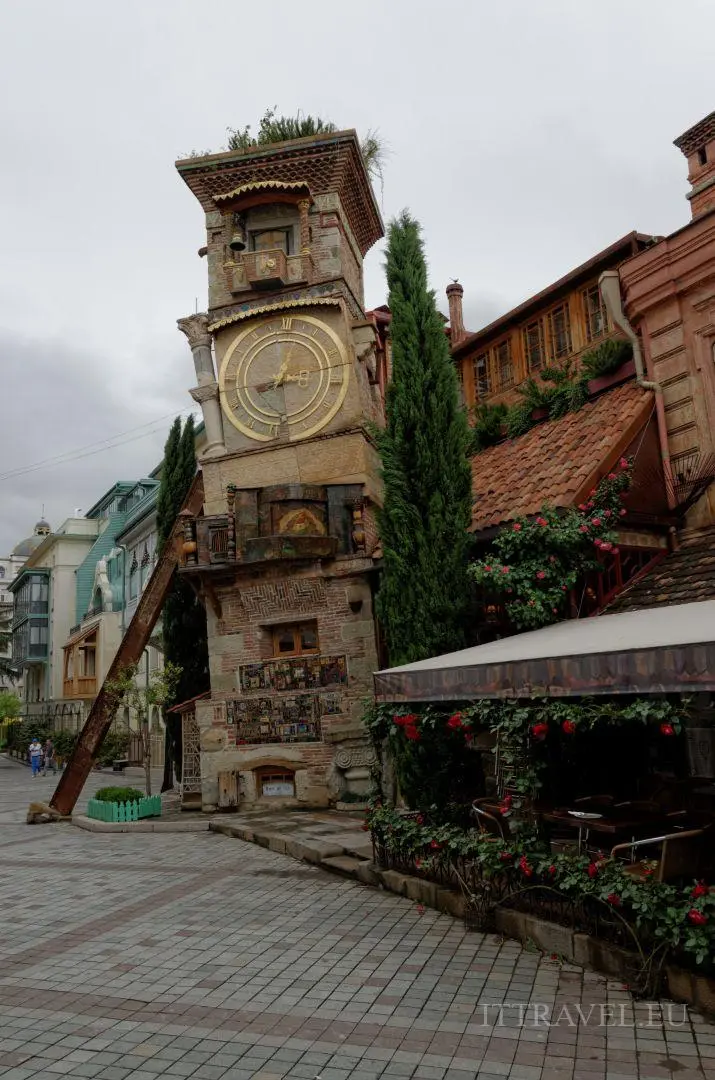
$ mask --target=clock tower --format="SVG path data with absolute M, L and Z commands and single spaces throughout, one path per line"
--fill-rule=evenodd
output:
M 360 715 L 378 663 L 373 604 L 376 538 L 374 515 L 381 496 L 377 460 L 369 425 L 382 422 L 387 364 L 383 314 L 364 312 L 362 259 L 384 230 L 355 132 L 348 131 L 178 161 L 177 170 L 204 209 L 209 290 L 209 312 L 178 320 L 193 353 L 197 384 L 190 392 L 203 411 L 207 440 L 200 462 L 204 488 L 204 512 L 184 521 L 184 549 L 181 570 L 207 605 L 211 696 L 197 703 L 195 722 L 185 713 L 185 744 L 197 748 L 202 808 L 323 806 L 357 799 L 369 791 L 372 753 Z

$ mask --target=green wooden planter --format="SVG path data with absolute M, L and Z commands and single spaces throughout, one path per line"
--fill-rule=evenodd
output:
M 141 819 L 161 815 L 161 799 L 160 794 L 143 798 L 139 800 L 116 803 L 90 799 L 87 808 L 87 815 L 91 818 L 101 821 L 113 823 L 137 821 Z

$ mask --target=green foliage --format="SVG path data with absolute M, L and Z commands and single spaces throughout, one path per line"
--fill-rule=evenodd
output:
M 405 663 L 459 648 L 465 643 L 464 629 L 469 593 L 467 573 L 468 527 L 471 510 L 471 474 L 467 456 L 468 436 L 467 418 L 459 404 L 457 379 L 433 292 L 428 289 L 425 257 L 418 223 L 405 211 L 389 225 L 386 267 L 392 323 L 393 376 L 386 393 L 386 427 L 375 432 L 384 477 L 384 505 L 378 519 L 384 555 L 384 569 L 376 608 L 383 627 L 391 663 Z
M 338 130 L 337 125 L 331 121 L 298 112 L 295 116 L 276 116 L 277 106 L 266 110 L 260 121 L 257 135 L 252 135 L 250 125 L 246 125 L 243 129 L 228 129 L 228 150 L 249 150 L 256 147 L 304 138 L 322 134 L 329 134 Z M 361 152 L 366 169 L 372 180 L 379 179 L 382 183 L 385 154 L 385 147 L 377 132 L 370 129 L 361 142 Z
M 515 438 L 527 432 L 534 425 L 533 412 L 545 409 L 550 420 L 558 419 L 570 412 L 578 412 L 588 400 L 588 381 L 613 373 L 632 357 L 632 346 L 628 341 L 609 339 L 583 355 L 579 366 L 574 359 L 544 367 L 538 380 L 530 376 L 516 389 L 521 399 L 507 409 L 502 405 L 493 406 L 481 405 L 475 411 L 475 423 L 472 436 L 471 453 L 475 454 L 498 441 L 503 425 L 509 438 Z M 497 421 L 495 410 L 504 410 Z
M 512 842 L 431 820 L 428 814 L 410 817 L 377 804 L 368 814 L 368 823 L 377 844 L 412 865 L 416 873 L 441 883 L 449 869 L 468 859 L 483 882 L 500 882 L 502 894 L 524 893 L 535 886 L 544 886 L 575 900 L 591 897 L 610 908 L 609 919 L 619 918 L 630 935 L 631 947 L 639 952 L 646 968 L 652 963 L 676 958 L 694 966 L 712 965 L 715 954 L 715 894 L 697 881 L 681 887 L 651 880 L 639 881 L 626 873 L 622 864 L 612 859 L 594 860 L 589 856 L 566 853 L 554 855 L 533 835 L 525 834 Z
M 534 422 L 532 416 L 533 408 L 528 402 L 524 401 L 510 406 L 507 412 L 506 421 L 506 430 L 509 438 L 516 438 L 526 433 L 533 426 Z
M 619 370 L 621 366 L 632 359 L 633 353 L 632 343 L 621 339 L 608 339 L 582 355 L 581 362 L 581 370 L 584 376 L 589 380 L 612 374 Z
M 20 714 L 21 704 L 19 697 L 15 693 L 8 691 L 0 691 L 0 720 L 11 719 L 17 718 Z
M 501 765 L 507 770 L 518 763 L 519 771 L 510 787 L 520 799 L 533 799 L 540 790 L 550 747 L 559 739 L 570 745 L 578 735 L 610 728 L 650 728 L 658 738 L 668 739 L 679 734 L 689 713 L 689 702 L 658 698 L 636 698 L 627 702 L 604 699 L 563 700 L 545 697 L 526 700 L 481 699 L 450 712 L 430 706 L 419 712 L 407 712 L 390 705 L 370 706 L 362 717 L 377 750 L 386 746 L 395 766 L 402 794 L 410 808 L 430 812 L 439 821 L 454 814 L 447 808 L 475 797 L 480 781 L 478 759 L 472 748 L 475 737 L 482 731 L 497 736 Z
M 565 618 L 570 592 L 586 571 L 599 568 L 598 553 L 616 553 L 617 522 L 624 513 L 621 500 L 630 485 L 631 465 L 622 458 L 616 471 L 603 478 L 586 502 L 560 513 L 546 506 L 536 518 L 520 518 L 504 528 L 494 541 L 490 555 L 473 563 L 469 572 L 473 579 L 489 593 L 500 597 L 510 620 L 519 630 L 534 629 Z
M 125 759 L 129 748 L 129 733 L 118 731 L 110 731 L 103 741 L 97 756 L 97 763 L 102 766 L 109 766 L 116 760 L 120 760 Z
M 162 611 L 162 630 L 165 661 L 180 672 L 165 703 L 168 708 L 210 690 L 208 659 L 206 612 L 189 584 L 175 574 Z M 163 546 L 171 535 L 178 515 L 183 505 L 196 473 L 195 436 L 193 417 L 189 417 L 182 431 L 179 417 L 173 424 L 166 443 L 157 510 L 157 523 L 159 546 Z M 170 713 L 166 718 L 166 761 L 173 762 L 176 775 L 181 776 L 181 717 Z M 169 787 L 170 776 L 164 780 Z
M 470 456 L 480 452 L 488 447 L 496 444 L 503 436 L 508 411 L 506 405 L 502 404 L 491 405 L 487 403 L 483 403 L 476 406 L 473 412 L 473 423 L 469 431 L 470 440 L 468 450 Z
M 119 787 L 110 786 L 99 789 L 92 797 L 99 801 L 116 803 L 138 801 L 144 798 L 143 793 L 137 789 L 129 787 Z

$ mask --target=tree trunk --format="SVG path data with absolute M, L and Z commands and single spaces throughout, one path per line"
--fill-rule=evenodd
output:
M 172 733 L 169 718 L 167 717 L 165 723 L 165 758 L 164 773 L 161 790 L 162 793 L 173 789 L 174 783 L 174 778 L 173 757 L 174 751 Z
M 145 791 L 147 796 L 151 796 L 152 792 L 151 787 L 151 736 L 148 722 L 142 723 L 142 739 L 145 775 Z

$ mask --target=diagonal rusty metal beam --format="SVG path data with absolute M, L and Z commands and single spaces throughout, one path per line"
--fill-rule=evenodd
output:
M 122 671 L 138 662 L 160 615 L 179 561 L 183 537 L 182 527 L 177 522 L 171 539 L 167 542 L 141 597 L 134 615 L 128 627 L 80 734 L 75 748 L 63 772 L 49 805 L 63 815 L 71 814 L 95 760 L 102 743 L 110 728 L 120 702 L 115 694 L 108 693 L 107 685 L 116 680 Z M 190 489 L 182 509 L 197 517 L 203 505 L 204 497 L 202 476 L 199 472 Z

